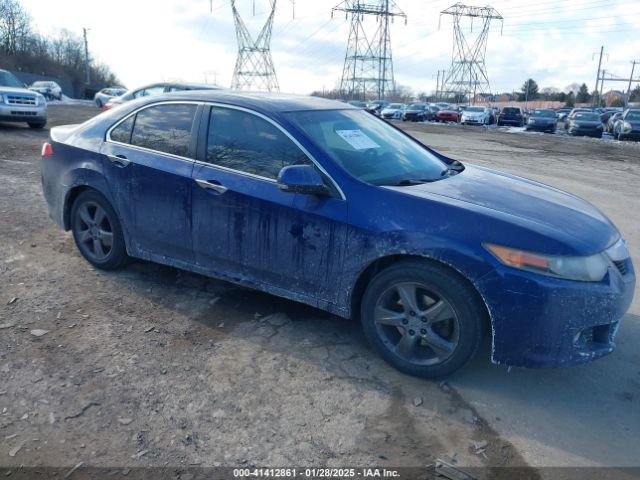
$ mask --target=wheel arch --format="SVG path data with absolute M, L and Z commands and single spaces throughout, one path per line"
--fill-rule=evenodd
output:
M 486 302 L 479 291 L 471 280 L 462 272 L 451 265 L 436 259 L 430 257 L 412 254 L 394 254 L 378 258 L 373 261 L 362 270 L 357 279 L 351 292 L 350 307 L 351 318 L 359 318 L 361 301 L 367 287 L 375 275 L 389 267 L 404 261 L 413 261 L 425 264 L 435 265 L 439 267 L 447 270 L 468 286 L 470 290 L 474 295 L 479 305 L 481 305 L 483 310 L 483 327 L 490 332 L 492 331 L 492 323 L 490 311 Z

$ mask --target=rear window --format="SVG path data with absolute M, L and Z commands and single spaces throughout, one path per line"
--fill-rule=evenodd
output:
M 521 112 L 519 108 L 511 107 L 504 107 L 502 111 L 503 113 L 514 114 L 520 114 Z

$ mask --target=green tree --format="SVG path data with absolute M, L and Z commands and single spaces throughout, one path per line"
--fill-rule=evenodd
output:
M 573 108 L 575 105 L 575 96 L 572 90 L 567 95 L 565 101 L 565 106 L 568 107 Z
M 576 96 L 576 101 L 579 103 L 587 103 L 592 99 L 587 86 L 584 82 L 580 87 Z
M 530 78 L 526 81 L 525 81 L 518 96 L 520 101 L 533 100 L 537 99 L 539 96 L 539 88 L 537 82 Z

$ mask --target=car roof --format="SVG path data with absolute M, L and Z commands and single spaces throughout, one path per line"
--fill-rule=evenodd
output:
M 358 109 L 352 105 L 334 100 L 330 100 L 318 97 L 264 92 L 243 92 L 222 89 L 218 90 L 196 90 L 172 92 L 150 97 L 150 103 L 166 100 L 207 101 L 223 103 L 250 109 L 277 112 L 302 111 L 309 110 L 333 110 Z

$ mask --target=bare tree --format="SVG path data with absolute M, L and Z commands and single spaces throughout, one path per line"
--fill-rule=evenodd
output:
M 31 19 L 29 15 L 17 0 L 0 0 L 0 49 L 3 53 L 11 55 L 23 52 L 26 50 L 31 32 Z

